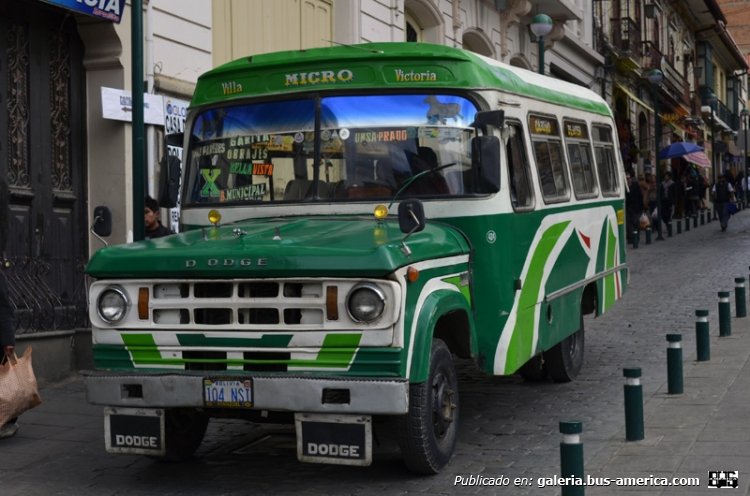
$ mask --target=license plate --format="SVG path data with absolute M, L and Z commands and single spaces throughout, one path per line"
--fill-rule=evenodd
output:
M 366 466 L 371 464 L 372 458 L 372 425 L 371 416 L 297 413 L 295 417 L 298 459 L 303 462 Z
M 112 453 L 144 454 L 148 455 L 161 456 L 165 455 L 164 434 L 164 410 L 158 409 L 119 408 L 106 407 L 104 411 L 105 427 L 105 443 L 106 451 Z
M 253 405 L 253 392 L 252 381 L 250 378 L 241 380 L 220 378 L 203 378 L 203 387 L 204 405 L 208 407 L 243 408 L 251 408 Z

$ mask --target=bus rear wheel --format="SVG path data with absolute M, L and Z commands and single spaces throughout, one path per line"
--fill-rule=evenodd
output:
M 556 382 L 570 382 L 576 377 L 582 368 L 584 357 L 584 331 L 583 316 L 581 316 L 580 329 L 569 336 L 545 353 L 545 367 L 550 377 Z
M 432 345 L 429 374 L 426 382 L 410 385 L 409 410 L 407 414 L 399 418 L 398 441 L 405 464 L 410 471 L 422 474 L 434 474 L 439 472 L 450 460 L 454 451 L 457 436 L 459 413 L 458 381 L 451 354 L 448 348 L 442 340 L 436 339 Z
M 542 381 L 547 378 L 547 373 L 545 361 L 542 354 L 538 354 L 527 361 L 518 371 L 519 375 L 527 382 L 537 382 Z

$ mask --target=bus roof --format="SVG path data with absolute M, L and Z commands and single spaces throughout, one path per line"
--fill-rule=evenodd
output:
M 587 88 L 509 65 L 465 50 L 439 45 L 423 43 L 390 42 L 337 46 L 261 54 L 241 58 L 218 67 L 202 75 L 198 80 L 192 102 L 192 107 L 253 97 L 285 94 L 324 89 L 346 90 L 383 89 L 497 89 L 513 94 L 609 116 L 611 111 L 603 99 Z

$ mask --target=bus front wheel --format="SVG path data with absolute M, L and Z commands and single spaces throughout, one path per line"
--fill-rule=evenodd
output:
M 576 377 L 582 368 L 584 357 L 584 331 L 583 316 L 581 316 L 580 329 L 569 336 L 545 353 L 545 364 L 547 372 L 552 379 L 556 382 L 570 382 Z
M 448 463 L 454 451 L 457 435 L 459 412 L 458 380 L 450 351 L 442 340 L 435 339 L 432 345 L 429 375 L 425 382 L 410 385 L 409 409 L 407 414 L 399 418 L 398 441 L 406 467 L 413 472 L 423 474 L 436 474 Z

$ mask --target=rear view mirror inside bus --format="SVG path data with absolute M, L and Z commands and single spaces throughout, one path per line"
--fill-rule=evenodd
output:
M 499 191 L 500 185 L 500 158 L 499 154 L 500 146 L 500 140 L 495 136 L 479 136 L 472 139 L 472 168 L 477 172 L 479 189 L 481 193 L 493 193 Z

